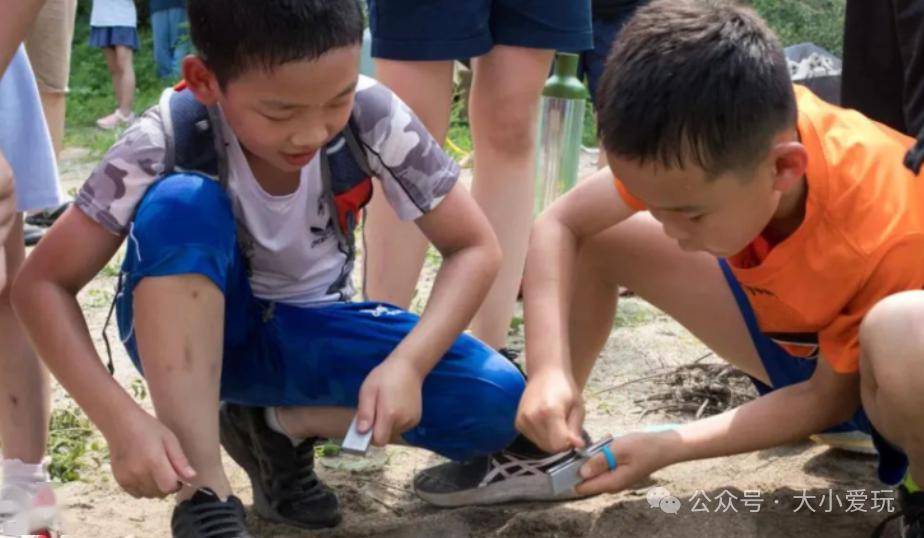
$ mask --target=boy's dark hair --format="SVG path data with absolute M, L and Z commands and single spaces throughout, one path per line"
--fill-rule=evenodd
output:
M 725 0 L 655 0 L 637 11 L 615 43 L 603 75 L 597 105 L 600 137 L 604 148 L 615 155 L 641 162 L 653 162 L 668 168 L 680 168 L 692 162 L 713 177 L 729 170 L 749 170 L 764 156 L 774 135 L 796 123 L 796 104 L 786 60 L 778 39 L 753 10 Z
M 188 0 L 188 9 L 191 40 L 201 58 L 214 73 L 222 86 L 247 70 L 258 68 L 269 71 L 275 67 L 291 61 L 316 59 L 329 50 L 361 43 L 364 26 L 362 11 L 356 0 Z

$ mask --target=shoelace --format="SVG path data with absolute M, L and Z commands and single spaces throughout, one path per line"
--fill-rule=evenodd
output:
M 504 480 L 517 477 L 544 475 L 552 465 L 562 460 L 568 453 L 553 454 L 541 459 L 524 459 L 506 451 L 499 454 L 507 461 L 503 461 L 496 455 L 491 457 L 491 468 L 481 481 L 478 487 L 483 487 L 496 481 Z
M 195 518 L 198 527 L 201 531 L 204 538 L 237 538 L 246 535 L 246 530 L 243 526 L 235 505 L 229 502 L 216 501 L 192 505 L 190 510 Z

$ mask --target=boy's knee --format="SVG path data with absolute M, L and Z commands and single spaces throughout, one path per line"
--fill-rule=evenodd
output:
M 206 244 L 213 242 L 215 237 L 227 235 L 229 231 L 234 230 L 234 220 L 228 196 L 216 181 L 197 174 L 173 174 L 163 178 L 151 187 L 139 206 L 132 224 L 131 234 L 137 241 L 144 243 L 146 239 L 155 238 L 159 241 L 206 239 Z
M 504 363 L 487 370 L 471 394 L 469 400 L 472 412 L 477 416 L 486 434 L 479 437 L 483 446 L 478 446 L 477 450 L 482 453 L 490 453 L 504 448 L 516 437 L 515 420 L 520 399 L 525 388 L 525 377 L 506 359 L 499 356 L 498 360 Z
M 903 368 L 908 361 L 915 361 L 919 364 L 924 363 L 924 291 L 909 291 L 892 295 L 881 300 L 865 315 L 860 327 L 859 336 L 862 352 L 862 359 L 875 366 L 878 357 L 886 357 L 889 364 Z

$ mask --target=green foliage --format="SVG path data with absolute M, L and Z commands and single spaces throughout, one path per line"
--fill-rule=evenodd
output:
M 522 333 L 524 322 L 524 320 L 522 316 L 515 315 L 511 320 L 510 326 L 508 330 L 508 335 L 517 335 Z
M 97 466 L 106 458 L 106 449 L 99 441 L 94 439 L 94 431 L 89 421 L 80 409 L 73 407 L 61 409 L 55 409 L 51 415 L 48 449 L 50 460 L 48 471 L 53 480 L 64 482 L 79 480 L 81 476 L 81 472 L 93 466 Z
M 315 445 L 315 456 L 319 458 L 326 457 L 338 457 L 341 453 L 341 448 L 339 444 L 331 440 L 327 440 L 322 444 Z
M 130 385 L 130 391 L 134 399 L 138 401 L 144 400 L 147 396 L 147 386 L 144 380 L 140 379 L 134 379 Z
M 750 0 L 750 4 L 756 9 L 778 35 L 785 46 L 806 42 L 812 42 L 829 50 L 839 57 L 842 53 L 845 0 Z
M 463 95 L 458 87 L 453 97 L 453 102 L 451 107 L 449 128 L 447 134 L 447 139 L 446 150 L 453 157 L 457 159 L 461 159 L 473 150 L 469 121 L 466 112 L 467 108 L 463 100 Z

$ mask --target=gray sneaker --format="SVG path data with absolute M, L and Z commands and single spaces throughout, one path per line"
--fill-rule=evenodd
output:
M 488 505 L 519 501 L 559 501 L 580 497 L 571 490 L 556 495 L 552 490 L 548 470 L 569 457 L 570 451 L 552 455 L 533 449 L 522 450 L 523 445 L 532 446 L 522 437 L 506 449 L 488 456 L 478 457 L 465 462 L 447 462 L 424 470 L 416 475 L 413 482 L 416 494 L 426 502 L 443 507 L 455 507 L 471 505 Z

